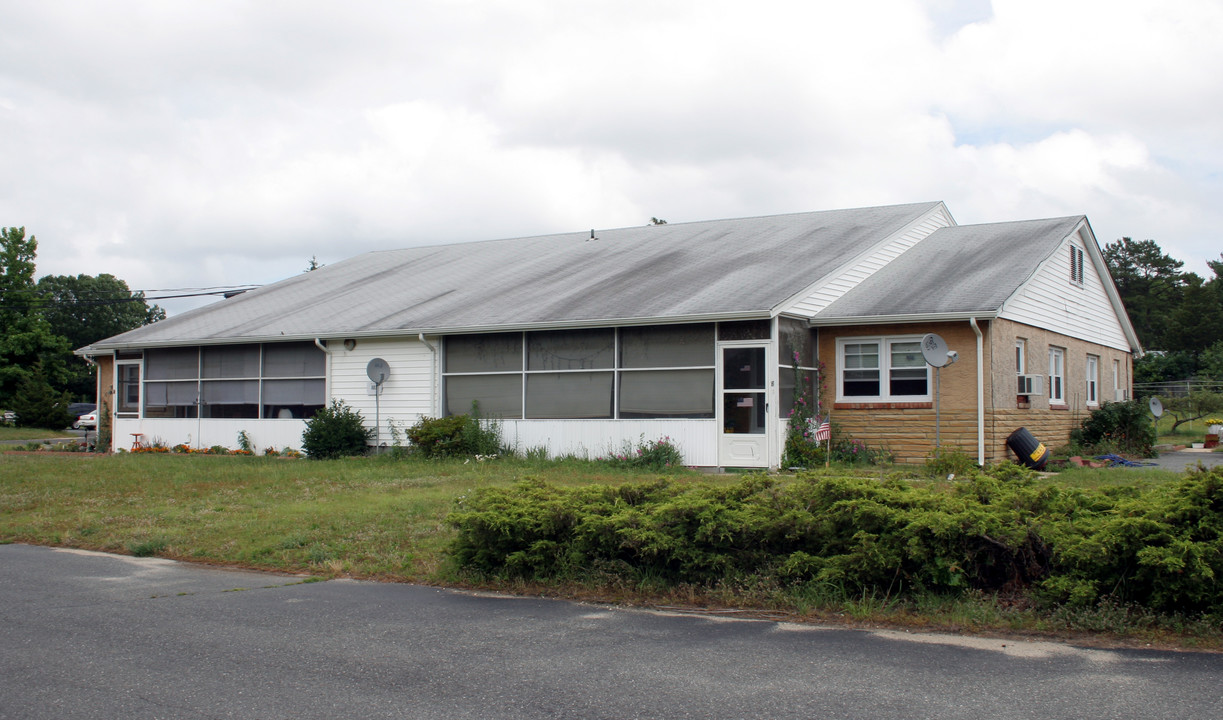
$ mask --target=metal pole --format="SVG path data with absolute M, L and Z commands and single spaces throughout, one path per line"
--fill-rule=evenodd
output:
M 941 450 L 940 426 L 941 398 L 941 367 L 936 367 L 936 444 L 935 451 L 936 455 L 940 454 Z

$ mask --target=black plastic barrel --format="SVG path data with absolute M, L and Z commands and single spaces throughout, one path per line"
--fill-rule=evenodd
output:
M 1043 470 L 1050 456 L 1049 450 L 1032 435 L 1025 427 L 1021 427 L 1010 434 L 1007 439 L 1007 446 L 1017 455 L 1019 462 L 1035 470 Z

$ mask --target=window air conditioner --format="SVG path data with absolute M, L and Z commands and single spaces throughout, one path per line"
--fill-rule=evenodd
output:
M 1115 390 L 1115 398 L 1114 398 L 1116 402 L 1122 402 L 1126 401 L 1127 391 L 1126 389 L 1119 388 Z
M 1017 376 L 1018 378 L 1018 394 L 1030 396 L 1034 395 L 1037 396 L 1043 395 L 1043 384 L 1044 377 L 1041 375 L 1027 375 L 1021 374 Z

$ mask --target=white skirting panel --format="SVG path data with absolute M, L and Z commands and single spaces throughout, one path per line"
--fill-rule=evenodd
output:
M 570 455 L 592 459 L 622 452 L 628 445 L 634 448 L 646 442 L 667 438 L 682 451 L 685 466 L 717 466 L 717 422 L 713 420 L 503 420 L 502 425 L 504 443 L 523 453 L 534 448 L 546 448 L 550 457 Z
M 264 449 L 272 446 L 281 451 L 286 447 L 300 451 L 302 434 L 305 428 L 305 421 L 273 419 L 266 420 L 192 419 L 139 419 L 117 418 L 114 423 L 113 434 L 113 449 L 130 449 L 133 441 L 132 433 L 142 433 L 144 443 L 161 442 L 170 447 L 180 444 L 186 444 L 193 448 L 205 448 L 219 445 L 232 450 L 238 448 L 238 434 L 241 430 L 246 432 L 256 453 L 261 454 Z

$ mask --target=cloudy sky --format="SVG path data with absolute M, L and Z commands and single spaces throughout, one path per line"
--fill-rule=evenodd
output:
M 300 273 L 314 255 L 325 264 L 368 250 L 646 224 L 653 215 L 674 222 L 944 199 L 960 224 L 1087 214 L 1102 245 L 1119 237 L 1151 238 L 1204 278 L 1223 247 L 1223 0 L 753 0 L 436 0 L 317 2 L 310 0 L 0 0 L 0 226 L 24 226 L 39 239 L 38 274 L 112 273 L 155 296 L 174 289 L 267 283 Z

